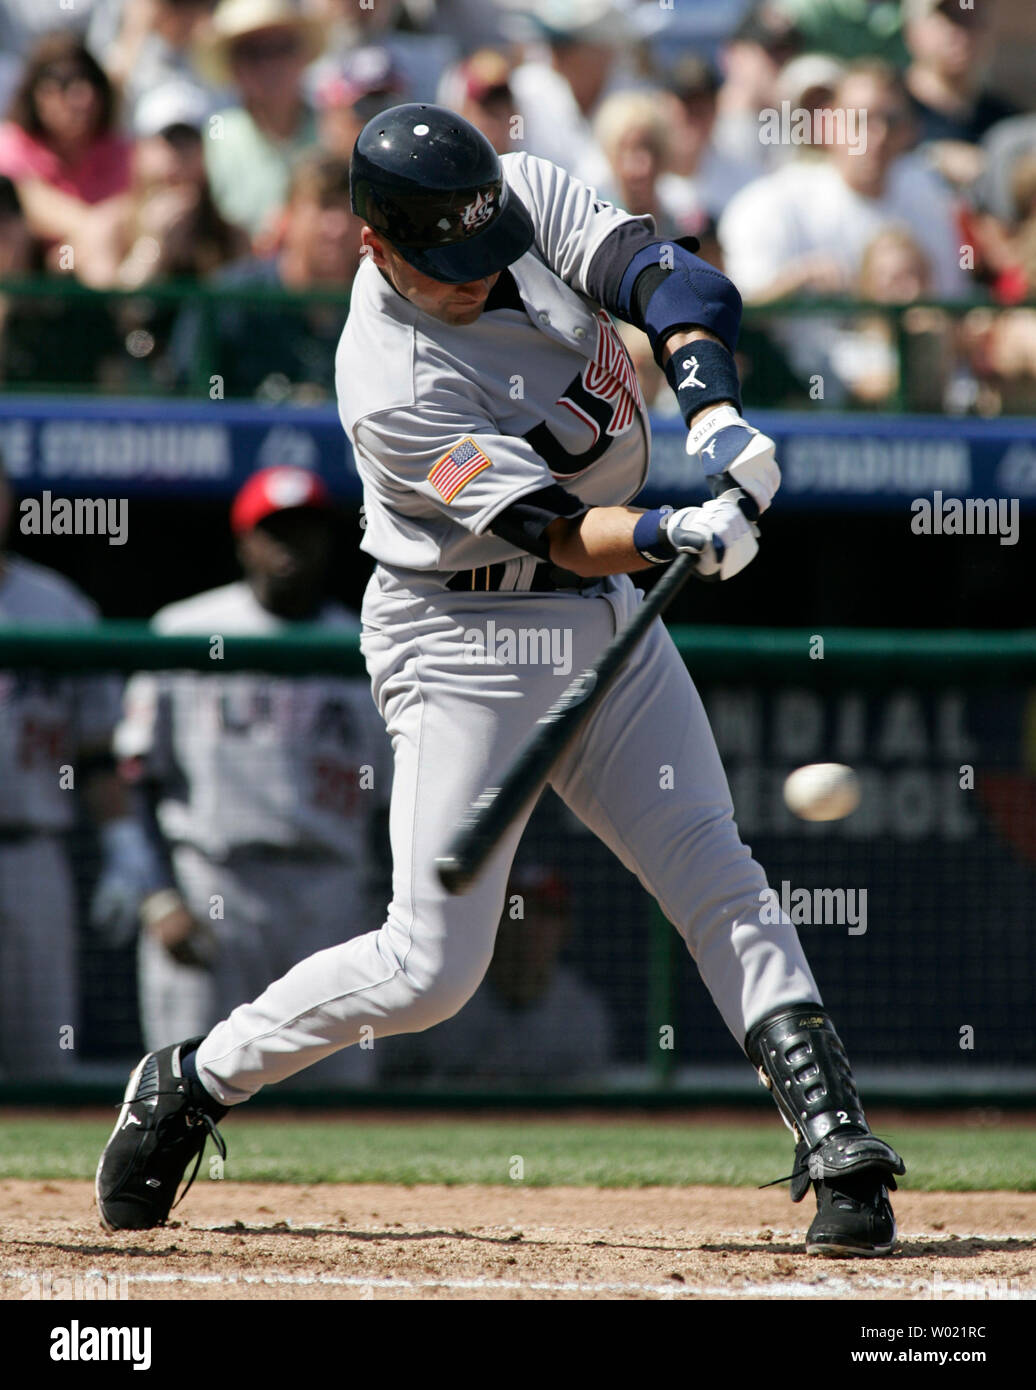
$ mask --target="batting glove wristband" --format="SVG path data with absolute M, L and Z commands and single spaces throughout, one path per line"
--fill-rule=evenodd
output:
M 634 542 L 640 554 L 655 565 L 669 563 L 680 551 L 697 555 L 696 577 L 715 582 L 732 577 L 747 566 L 758 551 L 758 529 L 746 517 L 742 508 L 755 509 L 746 495 L 736 488 L 701 506 L 686 507 L 676 511 L 666 508 L 644 513 L 638 520 L 634 533 Z
M 780 485 L 781 475 L 775 456 L 774 441 L 746 423 L 734 406 L 719 406 L 690 429 L 686 444 L 686 453 L 699 458 L 714 493 L 721 493 L 733 486 L 739 487 L 753 499 L 760 514 L 768 508 Z

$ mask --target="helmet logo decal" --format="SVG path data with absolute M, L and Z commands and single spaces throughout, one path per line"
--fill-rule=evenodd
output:
M 461 213 L 461 223 L 465 231 L 472 231 L 483 226 L 493 215 L 495 208 L 494 191 L 491 189 L 485 192 L 479 192 L 474 201 L 465 206 Z

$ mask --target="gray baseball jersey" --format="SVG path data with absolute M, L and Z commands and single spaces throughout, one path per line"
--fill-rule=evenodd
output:
M 115 750 L 120 757 L 145 757 L 148 771 L 163 787 L 157 810 L 160 827 L 169 843 L 189 845 L 215 860 L 242 848 L 269 846 L 306 853 L 325 853 L 357 866 L 365 863 L 371 812 L 387 802 L 391 776 L 391 751 L 365 681 L 327 677 L 275 678 L 261 674 L 139 673 L 127 685 L 124 717 L 115 734 Z M 152 619 L 156 631 L 166 634 L 272 635 L 291 626 L 262 607 L 243 580 L 165 607 Z M 328 602 L 313 623 L 330 631 L 357 632 L 357 618 L 339 605 Z
M 641 220 L 598 200 L 593 191 L 545 160 L 516 152 L 502 157 L 506 177 L 534 217 L 538 232 L 536 245 L 509 268 L 524 307 L 499 309 L 466 326 L 450 326 L 430 319 L 392 289 L 369 259 L 359 268 L 335 366 L 341 420 L 351 439 L 364 488 L 366 527 L 362 548 L 386 565 L 416 570 L 459 570 L 520 558 L 525 553 L 486 530 L 493 517 L 517 499 L 557 482 L 588 504 L 619 504 L 634 497 L 645 481 L 649 455 L 649 427 L 634 369 L 611 318 L 586 296 L 585 272 L 602 241 L 621 224 Z M 371 354 L 376 343 L 378 371 L 371 371 Z

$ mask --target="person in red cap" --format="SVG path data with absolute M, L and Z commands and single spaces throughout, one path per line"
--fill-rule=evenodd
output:
M 231 510 L 231 528 L 237 540 L 237 553 L 245 574 L 245 584 L 228 586 L 233 589 L 247 588 L 253 602 L 268 615 L 291 621 L 313 619 L 327 607 L 324 596 L 329 564 L 332 535 L 328 517 L 333 504 L 326 486 L 320 476 L 298 467 L 266 467 L 249 478 L 235 497 Z
M 139 973 L 141 1025 L 148 1048 L 163 1046 L 187 1032 L 204 1032 L 237 1003 L 253 996 L 269 976 L 342 939 L 341 907 L 385 886 L 374 883 L 391 770 L 391 753 L 365 679 L 150 672 L 136 674 L 127 685 L 123 718 L 115 733 L 115 752 L 156 850 L 151 882 L 140 908 Z M 304 468 L 277 465 L 251 475 L 233 501 L 230 518 L 244 578 L 164 607 L 151 623 L 162 634 L 273 635 L 301 624 L 330 632 L 356 632 L 358 617 L 325 594 L 333 539 L 333 501 L 322 479 Z M 320 1081 L 362 1084 L 373 1077 L 371 1053 L 351 1048 L 345 1066 L 332 1060 Z

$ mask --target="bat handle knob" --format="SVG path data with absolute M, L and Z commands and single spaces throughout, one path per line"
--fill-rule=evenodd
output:
M 437 873 L 441 884 L 452 896 L 465 891 L 470 881 L 469 876 L 463 871 L 460 861 L 455 855 L 448 854 L 437 857 L 435 862 Z
M 747 520 L 751 522 L 757 522 L 760 514 L 758 506 L 753 498 L 739 488 L 738 484 L 727 471 L 709 476 L 708 481 L 711 493 L 714 498 L 718 497 L 731 489 L 737 489 L 739 493 L 738 506 Z

